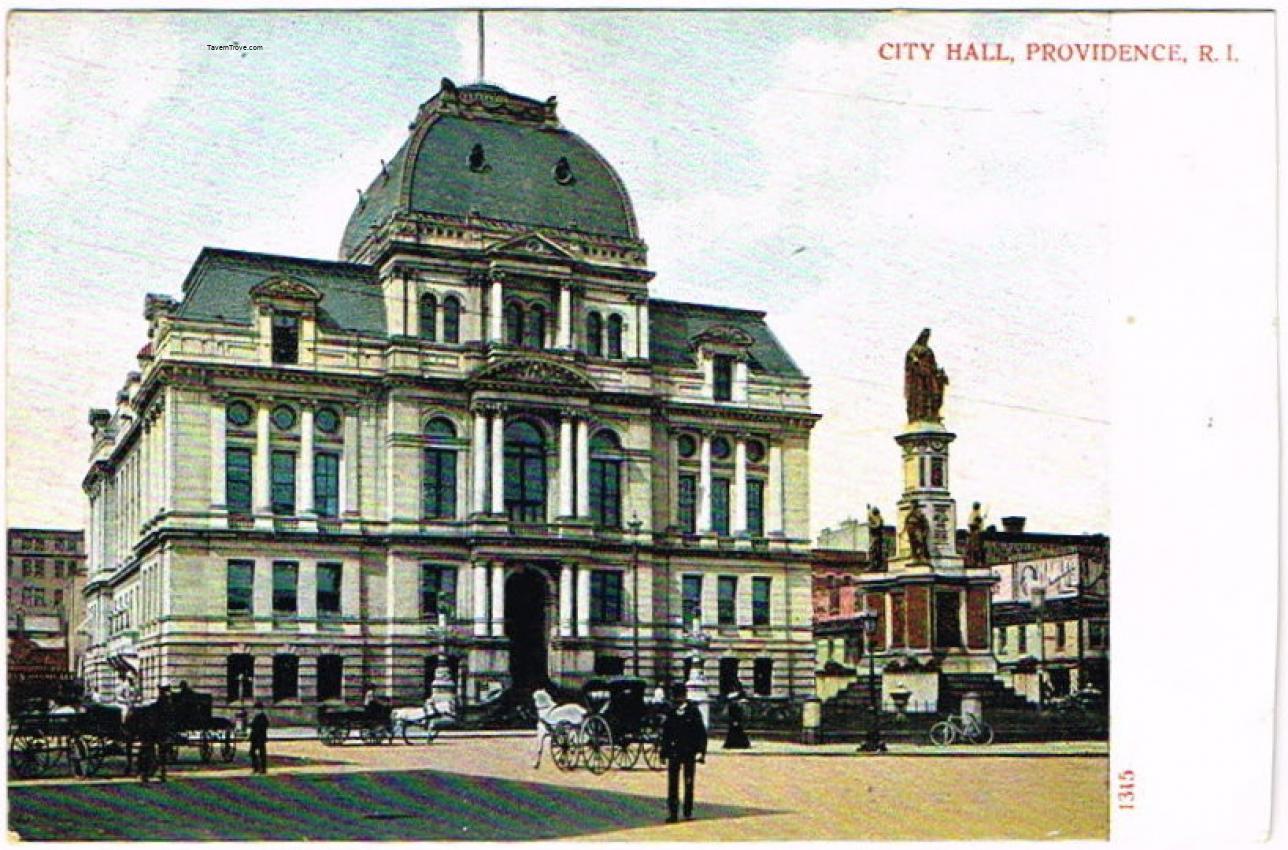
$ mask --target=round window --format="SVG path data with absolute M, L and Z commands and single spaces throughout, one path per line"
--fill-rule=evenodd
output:
M 566 158 L 562 157 L 556 163 L 553 170 L 554 176 L 557 182 L 563 185 L 567 185 L 576 181 L 570 164 Z
M 725 459 L 729 457 L 731 452 L 730 444 L 726 438 L 722 437 L 717 437 L 712 442 L 711 450 L 713 458 L 720 459 Z
M 677 449 L 678 453 L 681 458 L 691 458 L 697 453 L 697 444 L 694 437 L 687 434 L 682 434 L 677 441 Z
M 250 405 L 241 401 L 234 401 L 229 404 L 226 409 L 226 417 L 228 424 L 237 427 L 245 427 L 250 424 L 252 417 L 252 411 Z
M 765 454 L 765 447 L 761 442 L 755 441 L 749 441 L 746 448 L 748 460 L 753 463 L 758 463 L 764 460 Z
M 327 434 L 335 434 L 339 429 L 340 422 L 338 416 L 335 411 L 329 408 L 322 408 L 317 413 L 315 417 L 315 423 L 318 430 Z
M 281 430 L 288 430 L 294 427 L 296 419 L 294 411 L 289 407 L 285 405 L 280 405 L 273 410 L 272 415 L 272 420 L 275 426 Z

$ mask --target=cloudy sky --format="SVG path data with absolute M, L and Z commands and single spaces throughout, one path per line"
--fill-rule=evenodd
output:
M 924 326 L 951 380 L 946 422 L 956 434 L 953 487 L 959 502 L 983 501 L 992 515 L 1026 514 L 1033 530 L 1100 531 L 1108 529 L 1108 286 L 1111 85 L 1096 67 L 882 62 L 875 53 L 882 41 L 1105 39 L 1116 26 L 1107 15 L 1016 16 L 820 14 L 528 13 L 489 14 L 487 79 L 524 95 L 559 97 L 561 118 L 616 165 L 634 200 L 659 297 L 766 309 L 773 328 L 813 380 L 815 409 L 824 416 L 814 433 L 812 515 L 815 531 L 879 503 L 890 516 L 900 491 L 898 451 L 891 439 L 903 423 L 902 354 Z M 16 15 L 9 22 L 8 524 L 80 526 L 89 406 L 109 407 L 144 338 L 144 293 L 178 293 L 182 279 L 203 245 L 333 259 L 357 191 L 397 149 L 417 108 L 445 75 L 464 83 L 477 77 L 474 16 L 458 13 Z M 240 55 L 206 48 L 235 40 L 264 50 Z

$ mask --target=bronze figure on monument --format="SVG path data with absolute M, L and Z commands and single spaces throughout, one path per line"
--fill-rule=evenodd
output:
M 914 502 L 906 519 L 905 524 L 912 561 L 929 562 L 930 558 L 929 543 L 929 522 L 918 504 Z
M 869 539 L 869 571 L 884 571 L 886 567 L 885 552 L 883 542 L 883 519 L 879 508 L 874 505 L 869 505 L 868 521 Z
M 905 398 L 909 422 L 939 422 L 945 386 L 949 383 L 946 373 L 937 366 L 934 353 L 929 346 L 930 328 L 925 328 L 921 333 L 914 344 L 907 352 L 905 362 Z
M 985 562 L 982 535 L 985 519 L 979 502 L 974 502 L 970 514 L 964 558 L 966 568 L 984 568 Z

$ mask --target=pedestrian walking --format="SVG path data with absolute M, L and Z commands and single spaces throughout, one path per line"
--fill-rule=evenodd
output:
M 732 691 L 726 695 L 726 705 L 728 721 L 728 728 L 723 749 L 747 749 L 752 746 L 745 730 L 746 696 L 739 682 Z
M 668 787 L 668 823 L 676 823 L 681 807 L 679 780 L 682 770 L 684 777 L 683 815 L 686 820 L 693 820 L 693 807 L 696 766 L 698 762 L 704 763 L 707 747 L 707 733 L 699 707 L 687 699 L 687 689 L 683 684 L 675 685 L 672 693 L 673 705 L 668 709 L 662 725 L 661 755 L 667 761 Z
M 259 774 L 267 774 L 267 734 L 269 726 L 269 719 L 264 710 L 262 702 L 257 701 L 254 706 L 256 713 L 250 724 L 250 750 L 253 772 Z

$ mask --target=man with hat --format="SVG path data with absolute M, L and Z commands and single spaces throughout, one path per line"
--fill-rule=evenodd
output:
M 672 691 L 672 707 L 668 708 L 662 725 L 661 742 L 661 756 L 667 762 L 668 782 L 668 823 L 677 822 L 680 808 L 679 779 L 682 768 L 684 773 L 684 789 L 683 812 L 685 820 L 693 820 L 693 804 L 696 763 L 700 761 L 705 763 L 707 744 L 707 733 L 699 707 L 687 699 L 687 688 L 682 684 L 676 684 Z

